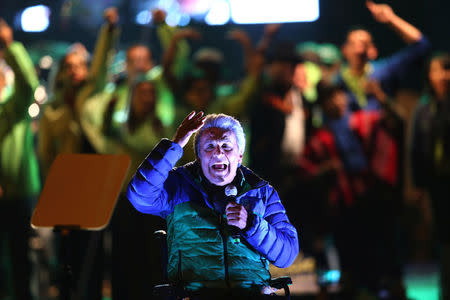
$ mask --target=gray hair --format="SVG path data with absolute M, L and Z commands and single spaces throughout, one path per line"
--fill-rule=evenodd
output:
M 231 116 L 223 114 L 210 114 L 206 116 L 204 124 L 196 133 L 194 137 L 194 151 L 197 157 L 199 153 L 199 146 L 200 138 L 204 131 L 210 128 L 216 128 L 221 129 L 225 131 L 232 131 L 235 135 L 239 151 L 242 155 L 245 150 L 245 135 L 242 127 L 239 121 Z

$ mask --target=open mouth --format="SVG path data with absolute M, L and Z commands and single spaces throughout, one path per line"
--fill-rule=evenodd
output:
M 216 171 L 223 171 L 227 169 L 227 164 L 220 163 L 216 163 L 212 165 L 212 169 Z

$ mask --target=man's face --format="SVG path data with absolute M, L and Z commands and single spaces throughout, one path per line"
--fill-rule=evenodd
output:
M 153 66 L 153 64 L 150 50 L 143 46 L 134 46 L 128 50 L 127 55 L 126 67 L 128 75 L 131 80 L 135 76 L 140 73 L 145 73 L 149 71 Z
M 133 94 L 133 98 L 132 100 L 134 113 L 137 115 L 147 114 L 153 112 L 155 107 L 156 101 L 156 90 L 154 86 L 151 82 L 143 82 L 138 84 L 135 89 Z
M 243 156 L 238 147 L 236 137 L 233 131 L 226 131 L 216 128 L 209 128 L 204 131 L 200 137 L 199 144 L 199 158 L 203 174 L 212 184 L 219 186 L 224 186 L 232 182 L 235 178 L 237 169 L 242 160 Z
M 323 108 L 324 112 L 329 118 L 334 119 L 338 119 L 344 116 L 346 112 L 347 108 L 348 98 L 347 100 L 347 95 L 344 91 L 338 90 L 332 94 L 331 98 L 325 101 L 324 105 L 323 103 Z
M 343 53 L 347 61 L 351 64 L 365 64 L 369 60 L 375 59 L 377 55 L 377 50 L 373 42 L 371 34 L 365 30 L 354 30 L 348 34 L 346 42 L 343 48 Z
M 87 63 L 84 57 L 77 53 L 71 53 L 66 56 L 65 61 L 65 72 L 73 86 L 77 86 L 83 82 L 86 78 L 88 74 L 88 70 Z

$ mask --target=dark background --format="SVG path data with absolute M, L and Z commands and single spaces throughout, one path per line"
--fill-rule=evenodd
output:
M 151 46 L 157 60 L 160 56 L 160 48 L 157 42 L 154 27 L 137 25 L 134 21 L 135 13 L 132 0 L 79 0 L 75 1 L 51 0 L 44 1 L 20 0 L 11 1 L 0 0 L 0 15 L 10 24 L 18 24 L 14 17 L 18 12 L 26 7 L 38 4 L 43 4 L 51 7 L 50 26 L 44 33 L 26 33 L 16 29 L 15 38 L 21 41 L 28 47 L 44 41 L 61 41 L 72 42 L 81 41 L 91 52 L 94 45 L 98 27 L 101 21 L 101 11 L 108 6 L 114 5 L 119 8 L 122 31 L 120 42 L 121 48 L 135 42 L 144 42 Z M 373 34 L 381 56 L 390 54 L 404 45 L 395 33 L 385 26 L 374 21 L 365 6 L 365 0 L 320 0 L 320 17 L 317 21 L 308 23 L 285 23 L 277 36 L 278 40 L 289 40 L 295 43 L 305 41 L 328 42 L 340 45 L 343 40 L 348 29 L 356 25 L 361 25 L 370 30 Z M 397 14 L 422 30 L 432 42 L 433 50 L 450 50 L 450 41 L 448 32 L 450 28 L 450 19 L 448 15 L 450 10 L 450 1 L 438 0 L 393 0 L 385 2 L 391 6 Z M 236 66 L 242 58 L 241 49 L 236 43 L 225 40 L 224 36 L 227 31 L 233 28 L 239 27 L 247 31 L 256 42 L 262 34 L 264 25 L 238 25 L 230 23 L 222 26 L 211 26 L 191 22 L 190 26 L 200 27 L 204 35 L 203 41 L 191 44 L 194 51 L 199 46 L 213 46 L 222 50 L 225 54 L 226 61 L 234 63 L 225 65 Z M 72 15 L 68 17 L 61 17 L 62 6 L 72 4 Z M 237 71 L 229 68 L 228 73 L 235 73 Z M 89 19 L 85 16 L 94 15 Z

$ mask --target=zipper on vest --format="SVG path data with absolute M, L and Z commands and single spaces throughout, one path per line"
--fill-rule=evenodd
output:
M 224 261 L 225 281 L 228 288 L 231 288 L 229 276 L 228 261 L 228 251 L 226 235 L 225 236 L 224 227 L 223 218 L 220 214 L 219 218 L 219 222 L 220 226 L 219 227 L 219 231 L 222 239 L 223 245 Z
M 178 253 L 178 262 L 177 279 L 177 285 L 183 287 L 184 287 L 183 277 L 182 268 L 182 259 L 181 250 L 179 250 Z

